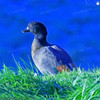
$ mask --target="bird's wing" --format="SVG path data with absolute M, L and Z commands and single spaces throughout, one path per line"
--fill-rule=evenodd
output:
M 59 54 L 60 54 L 60 58 L 62 59 L 63 63 L 63 65 L 55 67 L 57 68 L 57 71 L 58 69 L 61 73 L 62 70 L 68 70 L 66 71 L 73 70 L 73 67 L 76 71 L 76 67 L 71 58 L 65 50 L 60 47 L 56 45 L 53 45 L 51 46 L 55 51 L 56 52 Z

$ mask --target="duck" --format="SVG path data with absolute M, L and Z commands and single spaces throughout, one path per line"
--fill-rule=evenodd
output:
M 73 70 L 77 70 L 77 69 L 71 58 L 67 52 L 62 48 L 59 46 L 55 44 L 52 44 L 48 43 L 47 38 L 47 30 L 45 26 L 45 25 L 40 22 L 34 21 L 33 21 L 29 23 L 26 29 L 22 30 L 23 34 L 24 33 L 30 32 L 34 34 L 35 36 L 32 43 L 31 49 L 31 53 L 32 59 L 35 65 L 43 75 L 48 74 L 54 75 L 58 73 L 62 73 L 60 72 L 64 71 L 68 72 Z

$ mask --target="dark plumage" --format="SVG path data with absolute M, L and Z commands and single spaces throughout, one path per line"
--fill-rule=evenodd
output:
M 35 35 L 35 37 L 32 44 L 31 51 L 32 58 L 35 64 L 42 74 L 47 73 L 49 73 L 53 75 L 59 72 L 62 72 L 64 69 L 64 71 L 68 71 L 73 70 L 73 67 L 76 71 L 76 68 L 73 62 L 72 61 L 71 57 L 67 54 L 67 52 L 58 46 L 56 45 L 49 44 L 46 39 L 47 33 L 46 27 L 41 23 L 39 22 L 30 22 L 32 23 L 28 23 L 30 24 L 28 25 L 26 30 L 23 30 L 23 33 L 28 32 L 34 33 Z

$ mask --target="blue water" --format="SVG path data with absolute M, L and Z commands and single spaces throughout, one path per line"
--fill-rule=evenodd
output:
M 69 53 L 76 65 L 76 66 L 80 66 L 80 64 L 82 68 L 84 67 L 85 69 L 92 68 L 96 67 L 96 66 L 100 67 L 100 16 L 100 5 L 96 5 L 97 0 L 49 0 L 51 1 L 45 0 L 5 0 L 0 1 L 0 52 L 0 68 L 2 68 L 2 65 L 5 64 L 9 67 L 11 66 L 16 67 L 12 54 L 18 62 L 22 63 L 21 59 L 20 58 L 24 59 L 29 64 L 28 55 L 31 59 L 31 52 L 30 54 L 31 48 L 31 44 L 35 35 L 31 34 L 32 33 L 22 34 L 21 30 L 25 29 L 26 28 L 28 23 L 32 21 L 39 21 L 46 25 L 48 31 L 48 35 L 47 39 L 49 43 L 57 44 L 63 48 Z

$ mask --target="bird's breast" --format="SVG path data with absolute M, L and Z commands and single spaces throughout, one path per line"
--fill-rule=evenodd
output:
M 43 47 L 43 45 L 39 43 L 35 38 L 32 43 L 31 49 L 31 53 L 32 57 L 34 56 L 37 51 Z

